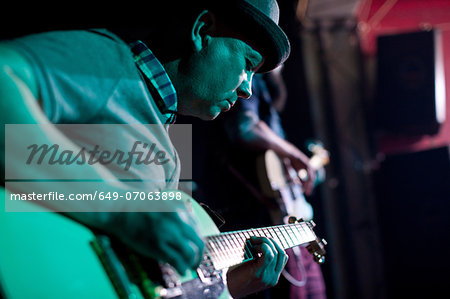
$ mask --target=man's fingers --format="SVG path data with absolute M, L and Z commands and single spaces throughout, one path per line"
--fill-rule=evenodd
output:
M 250 241 L 254 246 L 254 250 L 256 254 L 260 253 L 263 255 L 259 256 L 263 259 L 265 268 L 272 264 L 276 256 L 278 251 L 272 242 L 272 241 L 267 238 L 263 237 L 252 237 L 251 236 Z
M 303 185 L 303 190 L 304 188 L 305 195 L 311 195 L 314 188 L 314 186 L 316 178 L 316 174 L 314 170 L 310 168 L 305 169 L 303 168 L 298 171 L 298 175 Z
M 164 248 L 164 252 L 167 257 L 168 257 L 167 261 L 170 265 L 174 267 L 176 271 L 180 274 L 184 274 L 189 267 L 190 266 L 186 263 L 185 259 L 179 252 L 176 248 L 172 248 L 171 246 L 168 246 Z
M 192 269 L 196 269 L 199 265 L 202 259 L 203 255 L 203 251 L 201 247 L 196 244 L 191 240 L 184 238 L 180 238 L 177 242 L 173 241 L 169 244 L 178 251 L 177 252 L 184 261 L 188 267 Z
M 275 267 L 275 271 L 278 273 L 280 273 L 283 269 L 286 264 L 288 259 L 288 255 L 286 253 L 276 241 L 272 240 L 273 244 L 277 251 L 277 253 L 278 253 Z
M 190 240 L 199 248 L 202 253 L 204 248 L 204 242 L 199 236 L 197 228 L 197 222 L 194 218 L 191 213 L 186 210 L 182 210 L 184 211 L 180 211 L 177 214 L 179 221 L 186 225 L 183 226 L 184 230 L 183 231 L 183 235 Z
M 260 278 L 263 283 L 268 286 L 273 286 L 278 282 L 279 276 L 287 261 L 287 255 L 282 248 L 276 241 L 263 237 L 253 237 L 249 239 L 253 247 L 253 251 L 257 253 L 262 253 L 256 261 L 259 265 L 257 269 L 256 276 Z
M 194 228 L 188 225 L 180 219 L 179 219 L 178 223 L 175 223 L 175 228 L 177 231 L 177 238 L 171 238 L 171 245 L 179 250 L 180 254 L 184 259 L 188 266 L 193 269 L 196 269 L 199 265 L 203 257 L 204 243 Z
M 264 259 L 264 264 L 268 267 L 272 264 L 276 257 L 276 252 L 270 241 L 269 242 L 265 242 L 261 244 L 261 249 Z

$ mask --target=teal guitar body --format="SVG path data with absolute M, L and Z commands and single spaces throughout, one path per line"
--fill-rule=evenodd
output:
M 200 224 L 200 233 L 204 238 L 206 247 L 202 263 L 196 271 L 191 270 L 184 275 L 179 275 L 171 266 L 138 256 L 131 250 L 109 236 L 95 233 L 84 226 L 62 215 L 48 210 L 34 203 L 22 202 L 30 212 L 5 212 L 3 207 L 0 211 L 0 289 L 6 299 L 35 299 L 126 298 L 231 298 L 226 285 L 227 268 L 251 258 L 244 242 L 251 236 L 263 236 L 272 237 L 286 248 L 305 244 L 318 260 L 322 259 L 324 252 L 322 244 L 316 237 L 312 230 L 312 224 L 305 222 L 295 224 L 225 233 L 221 233 L 207 213 L 195 200 L 189 199 L 186 203 L 191 209 Z M 4 206 L 3 200 L 9 200 L 8 192 L 1 188 L 0 197 Z

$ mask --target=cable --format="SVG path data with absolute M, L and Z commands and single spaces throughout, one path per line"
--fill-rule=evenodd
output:
M 297 287 L 303 287 L 305 286 L 307 282 L 307 278 L 306 271 L 303 264 L 301 260 L 301 253 L 299 247 L 296 247 L 292 248 L 294 255 L 294 257 L 296 260 L 297 267 L 299 268 L 301 274 L 302 280 L 298 280 L 289 273 L 288 273 L 286 269 L 282 270 L 282 275 L 293 285 Z

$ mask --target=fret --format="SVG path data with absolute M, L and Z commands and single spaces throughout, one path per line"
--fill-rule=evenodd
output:
M 223 253 L 222 247 L 218 241 L 217 240 L 217 236 L 213 236 L 215 237 L 210 237 L 211 243 L 213 247 L 214 245 L 214 251 L 216 254 L 216 261 L 220 261 L 221 262 L 225 260 L 226 258 L 224 254 Z
M 240 255 L 243 260 L 245 259 L 245 239 L 242 239 L 240 234 L 236 234 L 237 240 L 237 241 L 239 244 L 240 251 Z
M 305 240 L 306 238 L 306 233 L 302 225 L 299 223 L 300 224 L 295 224 L 295 226 L 293 227 L 295 227 L 298 234 L 300 235 L 301 239 L 301 240 Z
M 215 247 L 212 246 L 213 242 L 209 240 L 208 241 L 206 244 L 205 253 L 206 254 L 210 257 L 210 259 L 215 266 L 218 262 L 219 261 L 219 257 L 217 252 L 215 248 Z
M 218 236 L 215 236 L 211 238 L 217 249 L 217 253 L 218 253 L 220 259 L 222 260 L 226 257 L 223 254 L 223 250 L 222 246 L 219 242 L 218 240 Z
M 231 244 L 234 254 L 236 258 L 240 258 L 242 253 L 242 251 L 238 243 L 237 242 L 235 237 L 233 233 L 229 233 L 231 234 L 228 234 L 228 238 Z
M 253 229 L 249 229 L 251 230 L 247 230 L 248 233 L 250 237 L 254 236 L 258 236 L 257 230 Z
M 240 245 L 240 248 L 244 248 L 246 240 L 244 235 L 241 233 L 237 233 L 239 234 L 236 234 L 237 239 Z
M 266 228 L 261 229 L 264 231 L 264 235 L 268 238 L 272 238 L 271 239 L 273 238 L 270 232 L 270 229 Z
M 239 232 L 238 234 L 239 238 L 242 242 L 242 244 L 245 244 L 246 240 L 246 238 L 244 234 L 242 233 L 244 232 Z
M 212 261 L 214 266 L 216 269 L 220 269 L 222 264 L 224 260 L 224 258 L 221 251 L 220 250 L 217 243 L 214 239 L 213 237 L 209 237 L 208 243 L 213 250 L 214 255 L 211 255 L 211 261 Z
M 235 234 L 239 243 L 241 247 L 242 248 L 243 248 L 245 244 L 245 239 L 246 241 L 245 237 L 241 231 L 237 232 Z
M 304 232 L 301 226 L 297 225 L 293 225 L 295 226 L 292 226 L 292 230 L 293 230 L 296 236 L 299 240 L 300 241 L 302 242 L 300 243 L 304 243 L 305 237 L 303 232 Z
M 283 226 L 279 226 L 277 227 L 278 231 L 283 239 L 284 243 L 284 249 L 291 248 L 290 238 L 285 233 L 284 227 Z
M 312 233 L 311 229 L 308 225 L 307 223 L 300 223 L 301 228 L 306 240 L 314 240 L 315 238 L 313 234 Z
M 284 248 L 283 242 L 277 230 L 277 227 L 275 227 L 270 230 L 272 236 L 272 240 L 273 238 L 280 246 Z
M 209 255 L 214 259 L 216 258 L 218 254 L 216 250 L 216 248 L 213 241 L 209 238 L 207 238 L 206 247 L 207 249 L 208 247 Z
M 222 237 L 223 242 L 224 240 L 225 250 L 228 256 L 234 256 L 234 252 L 233 247 L 230 242 L 227 234 L 223 234 Z
M 272 235 L 269 228 L 265 228 L 263 229 L 265 233 L 265 234 L 268 238 L 272 238 Z
M 269 234 L 270 238 L 276 240 L 277 238 L 277 236 L 275 234 L 273 230 L 273 228 L 267 228 L 267 230 Z
M 232 247 L 230 242 L 228 238 L 228 234 L 222 234 L 221 237 L 225 245 L 225 250 L 229 252 L 231 251 Z
M 223 261 L 226 261 L 228 257 L 228 255 L 226 251 L 226 245 L 221 235 L 218 235 L 216 239 L 218 246 L 219 244 L 219 249 L 221 254 L 223 257 Z
M 316 239 L 316 235 L 314 233 L 312 229 L 313 229 L 313 227 L 309 221 L 308 223 L 304 225 L 307 227 L 307 233 L 309 237 L 309 239 L 314 240 Z
M 240 251 L 240 245 L 234 233 L 230 233 L 229 235 L 231 242 L 233 245 L 233 247 L 235 247 L 237 251 Z
M 221 269 L 231 266 L 229 265 L 238 264 L 240 261 L 232 254 L 234 253 L 230 250 L 229 241 L 227 244 L 226 236 L 222 235 L 219 235 L 214 237 L 215 245 L 216 243 L 219 248 L 218 252 L 220 258 L 218 259 L 213 260 L 213 263 L 216 269 Z
M 249 258 L 246 245 L 246 241 L 253 236 L 264 237 L 275 240 L 282 248 L 286 249 L 312 241 L 316 238 L 310 223 L 305 222 L 299 223 L 273 226 L 271 227 L 243 230 L 234 232 L 223 233 L 219 235 L 207 237 L 205 253 L 209 255 L 216 269 L 223 269 L 240 263 Z
M 287 226 L 287 228 L 290 232 L 291 237 L 292 237 L 295 244 L 298 245 L 302 243 L 301 240 L 299 240 L 296 233 L 295 234 L 295 229 L 292 225 L 288 225 L 290 226 Z
M 289 234 L 286 230 L 286 226 L 281 226 L 283 227 L 279 227 L 280 231 L 281 231 L 283 236 L 287 243 L 289 247 L 290 248 L 295 246 L 295 244 L 292 240 L 292 239 Z
M 282 233 L 278 226 L 274 228 L 276 234 L 279 240 L 280 240 L 280 244 L 283 248 L 284 249 L 289 248 L 289 246 Z
M 279 236 L 276 230 L 276 227 L 272 227 L 270 230 L 271 236 L 272 234 L 272 239 L 276 241 L 277 243 L 283 247 L 282 242 L 282 241 Z
M 241 253 L 238 247 L 233 240 L 233 236 L 231 233 L 226 235 L 231 247 L 232 256 L 230 258 L 230 263 L 231 261 L 234 263 L 239 263 L 242 261 L 241 254 Z
M 304 241 L 311 241 L 315 239 L 315 235 L 312 231 L 308 224 L 303 222 L 304 223 L 299 223 L 297 226 L 300 230 L 304 238 Z
M 291 237 L 286 229 L 286 225 L 284 225 L 279 228 L 284 239 L 288 245 L 288 247 L 284 249 L 291 248 L 295 246 L 295 243 L 293 242 Z
M 265 234 L 263 229 L 259 229 L 257 230 L 258 232 L 260 237 L 267 237 Z

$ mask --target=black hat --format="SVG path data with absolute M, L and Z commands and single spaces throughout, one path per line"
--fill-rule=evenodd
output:
M 279 17 L 279 8 L 276 0 L 209 0 L 207 6 L 211 7 L 217 15 L 221 15 L 224 21 L 228 24 L 232 25 L 236 32 L 246 41 L 250 42 L 262 54 L 265 59 L 263 64 L 258 71 L 260 73 L 271 71 L 284 62 L 288 57 L 290 53 L 290 44 L 286 35 L 278 25 Z
M 250 26 L 244 29 L 243 33 L 245 37 L 255 43 L 266 59 L 258 72 L 267 72 L 273 70 L 287 59 L 290 53 L 290 44 L 286 35 L 278 25 L 279 17 L 279 8 L 276 0 L 235 0 L 238 9 L 236 17 L 241 17 L 242 23 Z

